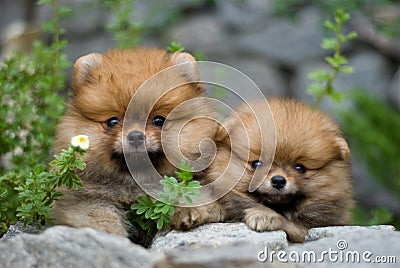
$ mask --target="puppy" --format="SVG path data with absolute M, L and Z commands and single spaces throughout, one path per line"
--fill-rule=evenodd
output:
M 308 229 L 314 227 L 348 224 L 350 219 L 349 210 L 353 203 L 350 169 L 350 154 L 348 146 L 338 125 L 329 117 L 319 110 L 294 100 L 282 99 L 268 99 L 275 126 L 275 133 L 271 130 L 272 122 L 257 122 L 253 112 L 265 108 L 267 104 L 260 100 L 238 110 L 236 117 L 228 118 L 225 129 L 221 127 L 217 135 L 218 152 L 214 161 L 208 170 L 208 182 L 222 180 L 218 188 L 233 184 L 232 180 L 238 181 L 231 191 L 216 202 L 205 206 L 179 212 L 179 217 L 186 220 L 176 223 L 176 229 L 187 229 L 205 222 L 226 221 L 244 221 L 252 230 L 263 231 L 284 230 L 291 242 L 303 242 Z M 249 186 L 253 180 L 260 182 L 256 191 L 249 192 Z M 260 124 L 268 124 L 269 128 L 261 127 L 265 133 L 260 133 Z M 273 153 L 274 139 L 276 142 L 276 149 Z M 210 211 L 219 211 L 217 215 Z M 241 123 L 245 128 L 240 128 Z
M 145 194 L 137 183 L 158 183 L 160 175 L 174 175 L 175 165 L 184 157 L 190 160 L 198 158 L 201 154 L 199 147 L 200 141 L 207 138 L 212 139 L 215 135 L 217 127 L 213 120 L 206 119 L 214 116 L 213 107 L 203 98 L 204 90 L 202 85 L 192 81 L 198 81 L 198 72 L 195 60 L 190 54 L 181 52 L 170 54 L 163 50 L 155 48 L 138 48 L 123 50 L 112 50 L 103 54 L 93 53 L 79 58 L 74 65 L 72 84 L 72 96 L 68 102 L 66 112 L 60 121 L 56 131 L 55 148 L 56 153 L 68 147 L 72 136 L 80 134 L 89 135 L 90 146 L 84 157 L 87 167 L 84 171 L 78 173 L 84 187 L 77 190 L 62 189 L 63 196 L 53 204 L 52 213 L 54 223 L 76 227 L 91 227 L 121 236 L 132 238 L 137 234 L 125 218 L 130 209 L 130 205 L 136 201 L 137 197 Z M 169 159 L 166 154 L 166 143 L 169 150 Z M 157 171 L 157 177 L 150 169 Z M 184 105 L 188 100 L 191 105 Z

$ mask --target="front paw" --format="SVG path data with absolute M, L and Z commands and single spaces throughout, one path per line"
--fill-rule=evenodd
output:
M 195 208 L 187 208 L 181 207 L 179 208 L 175 208 L 175 212 L 173 217 L 171 221 L 171 226 L 173 229 L 180 230 L 189 230 L 203 223 L 202 219 L 202 215 L 201 211 Z
M 284 222 L 284 218 L 277 213 L 271 210 L 256 208 L 245 209 L 245 223 L 252 229 L 259 232 L 266 231 L 270 231 L 281 230 Z
M 286 232 L 288 240 L 291 242 L 296 243 L 301 243 L 305 241 L 305 237 L 307 234 L 308 230 L 306 227 L 299 225 L 294 224 L 290 222 L 289 224 L 285 225 L 285 229 L 284 231 Z

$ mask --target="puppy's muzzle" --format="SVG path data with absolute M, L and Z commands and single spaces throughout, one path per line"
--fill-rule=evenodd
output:
M 136 148 L 141 147 L 139 146 L 144 146 L 145 142 L 146 142 L 146 138 L 144 134 L 142 132 L 138 131 L 130 131 L 132 132 L 128 133 L 127 138 L 128 143 Z
M 272 187 L 273 187 L 278 190 L 283 188 L 284 186 L 285 188 L 286 183 L 286 179 L 282 176 L 273 176 L 270 181 Z

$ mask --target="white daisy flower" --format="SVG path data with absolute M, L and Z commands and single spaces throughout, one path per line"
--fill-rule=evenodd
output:
M 71 141 L 71 145 L 77 147 L 78 147 L 83 150 L 87 150 L 89 147 L 89 137 L 86 135 L 78 135 L 73 137 L 72 137 Z

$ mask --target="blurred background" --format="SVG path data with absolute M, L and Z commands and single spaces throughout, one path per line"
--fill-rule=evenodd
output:
M 340 7 L 351 15 L 351 19 L 344 28 L 345 33 L 354 30 L 359 37 L 345 44 L 342 51 L 354 68 L 354 74 L 338 75 L 333 87 L 345 94 L 344 101 L 339 104 L 325 98 L 319 106 L 338 120 L 344 129 L 352 150 L 353 172 L 358 207 L 354 211 L 354 224 L 393 224 L 400 228 L 400 1 L 378 0 L 341 1 L 320 0 L 316 1 L 294 0 L 159 0 L 119 0 L 75 0 L 41 1 L 41 6 L 34 0 L 0 0 L 0 56 L 2 61 L 13 57 L 12 52 L 16 50 L 29 54 L 34 51 L 33 40 L 41 40 L 45 45 L 54 42 L 54 34 L 49 34 L 52 25 L 45 24 L 54 19 L 54 10 L 58 10 L 60 31 L 57 37 L 68 42 L 61 46 L 68 63 L 59 71 L 65 73 L 65 83 L 57 94 L 64 97 L 70 80 L 72 62 L 81 56 L 93 52 L 103 52 L 111 48 L 142 45 L 166 48 L 172 42 L 177 42 L 200 59 L 227 64 L 238 69 L 253 79 L 266 96 L 293 97 L 312 104 L 314 99 L 308 95 L 306 89 L 311 82 L 307 75 L 314 70 L 327 68 L 324 58 L 332 53 L 321 48 L 322 39 L 329 33 L 322 25 L 324 20 L 332 18 L 332 13 Z M 0 170 L 5 172 L 17 161 L 8 160 L 18 154 L 18 146 L 6 145 L 16 137 L 7 132 L 17 121 L 10 118 L 10 109 L 6 115 L 0 111 L 6 123 L 0 126 L 2 133 Z M 2 68 L 4 81 L 10 76 Z M 0 91 L 5 96 L 4 86 Z M 59 7 L 68 7 L 64 11 Z

